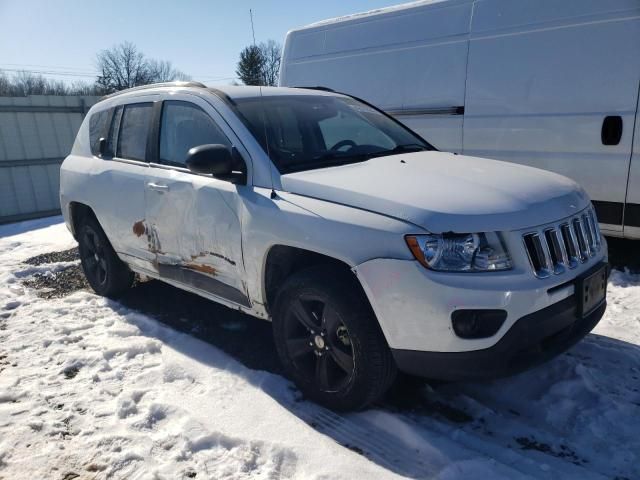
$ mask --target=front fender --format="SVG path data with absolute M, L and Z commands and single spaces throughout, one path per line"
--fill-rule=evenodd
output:
M 420 233 L 420 229 L 409 223 L 372 212 L 334 203 L 279 191 L 272 199 L 271 189 L 255 188 L 244 197 L 244 212 L 242 216 L 243 248 L 249 295 L 253 303 L 264 305 L 266 297 L 264 277 L 268 252 L 275 245 L 289 246 L 311 251 L 339 260 L 352 268 L 368 260 L 379 257 L 409 260 L 413 258 L 404 240 L 404 235 L 411 233 Z

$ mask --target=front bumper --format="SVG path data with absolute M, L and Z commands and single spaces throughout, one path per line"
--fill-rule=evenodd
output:
M 480 350 L 464 352 L 431 352 L 397 349 L 391 350 L 398 368 L 405 373 L 429 378 L 453 381 L 459 381 L 498 378 L 518 373 L 548 360 L 567 350 L 580 340 L 594 328 L 602 317 L 606 309 L 606 299 L 585 318 L 579 318 L 576 294 L 548 307 L 519 319 L 494 346 Z

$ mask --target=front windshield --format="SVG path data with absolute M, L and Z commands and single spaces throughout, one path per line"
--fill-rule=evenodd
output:
M 414 133 L 370 106 L 351 98 L 320 95 L 291 95 L 244 98 L 234 101 L 243 121 L 268 154 L 281 173 L 320 168 L 367 160 L 373 157 L 411 151 L 430 150 L 431 146 Z

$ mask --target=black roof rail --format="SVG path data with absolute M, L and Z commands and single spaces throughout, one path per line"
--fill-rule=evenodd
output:
M 203 83 L 194 81 L 175 81 L 173 82 L 164 82 L 145 85 L 138 86 L 126 89 L 109 94 L 102 97 L 100 101 L 115 97 L 120 95 L 134 91 L 139 91 L 159 87 L 185 87 L 208 88 Z
M 322 86 L 295 86 L 290 88 L 302 89 L 306 89 L 324 91 L 333 93 L 337 93 L 332 89 L 328 87 Z

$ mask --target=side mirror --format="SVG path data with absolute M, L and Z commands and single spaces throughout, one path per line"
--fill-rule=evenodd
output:
M 207 144 L 191 148 L 188 152 L 186 164 L 190 171 L 201 174 L 210 174 L 216 177 L 223 176 L 229 176 L 232 172 L 232 151 L 227 147 L 220 144 Z

